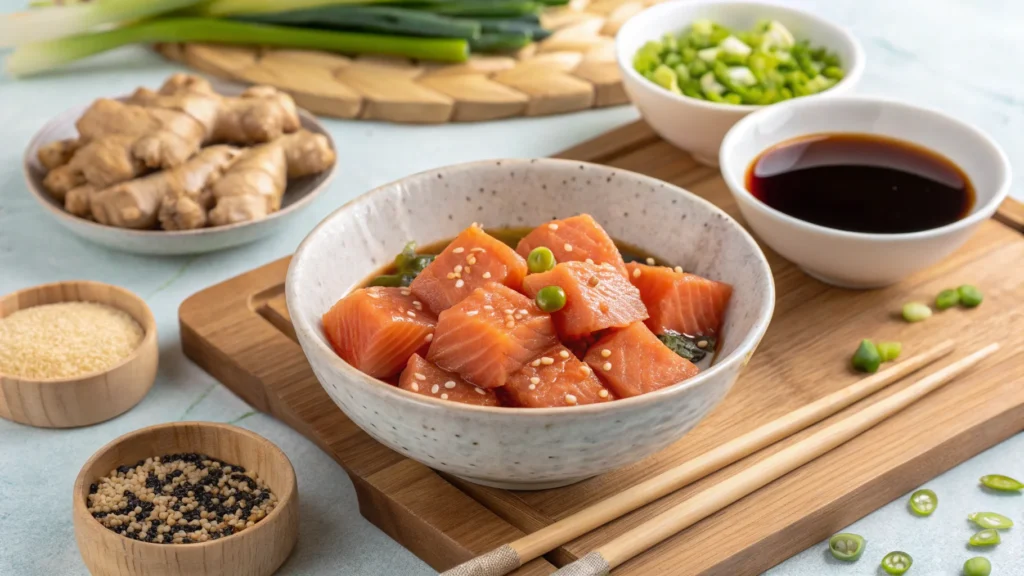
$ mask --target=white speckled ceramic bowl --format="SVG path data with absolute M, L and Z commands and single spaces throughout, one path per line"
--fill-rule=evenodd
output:
M 541 489 L 572 483 L 640 460 L 681 438 L 722 400 L 762 338 L 771 318 L 775 298 L 771 270 L 754 240 L 736 221 L 703 199 L 659 180 L 609 167 L 564 160 L 537 159 L 489 161 L 457 165 L 414 175 L 367 193 L 331 214 L 304 240 L 293 259 L 286 282 L 287 303 L 301 345 L 322 385 L 346 414 L 368 434 L 393 449 L 428 466 L 482 484 L 514 489 Z M 336 355 L 323 334 L 321 316 L 339 299 L 392 259 L 409 239 L 427 244 L 451 238 L 476 220 L 488 228 L 532 226 L 583 212 L 591 213 L 615 238 L 696 273 L 734 285 L 734 292 L 726 314 L 721 348 L 714 365 L 694 378 L 650 394 L 599 405 L 538 409 L 491 408 L 456 404 L 411 393 L 364 375 Z
M 73 215 L 65 211 L 62 204 L 46 191 L 42 184 L 46 173 L 37 157 L 39 148 L 48 143 L 76 136 L 75 123 L 89 105 L 80 105 L 55 117 L 36 133 L 25 151 L 23 169 L 28 189 L 44 209 L 69 231 L 91 242 L 119 251 L 150 255 L 178 255 L 210 252 L 243 245 L 263 238 L 279 231 L 303 209 L 311 204 L 320 192 L 327 188 L 337 169 L 338 162 L 322 173 L 290 181 L 283 197 L 281 210 L 260 220 L 215 227 L 178 231 L 148 230 L 134 230 L 105 225 Z M 332 148 L 336 148 L 330 134 L 316 118 L 307 112 L 299 110 L 300 120 L 304 129 L 327 137 Z M 219 90 L 229 94 L 238 90 Z

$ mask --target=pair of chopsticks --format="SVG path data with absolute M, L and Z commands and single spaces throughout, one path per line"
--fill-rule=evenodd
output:
M 946 341 L 931 349 L 818 400 L 699 456 L 539 530 L 444 572 L 441 576 L 502 576 L 549 551 L 796 433 L 824 419 L 949 354 L 953 348 L 952 342 Z M 825 428 L 761 461 L 744 471 L 694 495 L 612 540 L 555 573 L 566 576 L 600 576 L 681 531 L 846 442 L 907 407 L 997 351 L 1000 345 L 993 343 L 914 383 L 901 391 Z

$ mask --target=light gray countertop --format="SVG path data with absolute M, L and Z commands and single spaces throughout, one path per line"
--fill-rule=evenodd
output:
M 284 576 L 343 575 L 428 575 L 432 570 L 359 516 L 352 484 L 337 464 L 303 437 L 271 418 L 257 413 L 182 355 L 176 318 L 178 305 L 194 292 L 290 253 L 321 217 L 364 191 L 411 173 L 451 163 L 487 158 L 546 156 L 637 118 L 636 110 L 627 107 L 540 119 L 524 119 L 480 124 L 416 127 L 360 122 L 325 121 L 340 150 L 340 172 L 334 183 L 285 233 L 245 247 L 197 257 L 149 258 L 112 252 L 81 241 L 60 227 L 29 195 L 22 180 L 21 159 L 26 142 L 49 118 L 68 108 L 102 96 L 126 93 L 140 85 L 155 86 L 178 67 L 140 49 L 125 49 L 60 74 L 17 82 L 0 75 L 0 294 L 42 283 L 68 279 L 100 280 L 124 286 L 145 298 L 156 316 L 160 338 L 160 369 L 155 387 L 139 405 L 125 415 L 97 426 L 67 431 L 35 429 L 0 420 L 0 576 L 57 576 L 86 574 L 75 545 L 70 511 L 71 487 L 81 465 L 96 449 L 119 435 L 150 424 L 184 419 L 234 422 L 263 435 L 286 451 L 297 471 L 302 497 L 300 543 L 280 573 Z M 869 61 L 860 93 L 880 94 L 940 109 L 979 125 L 1003 146 L 1018 174 L 1024 173 L 1024 42 L 1024 4 L 1010 0 L 836 0 L 825 2 L 791 0 L 787 3 L 809 7 L 853 29 L 865 46 Z M 992 496 L 976 488 L 979 475 L 998 472 L 1024 478 L 1024 435 L 1019 435 L 927 483 L 941 497 L 938 512 L 925 520 L 910 515 L 903 497 L 848 528 L 868 538 L 867 554 L 857 565 L 840 564 L 829 557 L 823 544 L 814 546 L 768 572 L 774 576 L 809 575 L 879 575 L 878 560 L 889 550 L 904 549 L 916 559 L 910 575 L 956 575 L 965 559 L 976 554 L 965 547 L 972 530 L 964 518 L 969 511 L 994 510 L 1024 522 L 1024 498 Z M 1024 575 L 1024 538 L 1019 527 L 1005 534 L 1003 544 L 989 552 L 997 576 Z M 18 9 L 26 0 L 0 0 L 0 13 Z M 1024 189 L 1017 183 L 1012 195 L 1024 200 Z

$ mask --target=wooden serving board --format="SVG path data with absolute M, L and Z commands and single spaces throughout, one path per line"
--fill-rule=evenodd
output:
M 330 117 L 412 123 L 476 122 L 522 116 L 538 116 L 559 114 L 628 103 L 614 54 L 614 36 L 627 19 L 660 0 L 573 0 L 569 5 L 549 8 L 541 15 L 542 26 L 554 32 L 547 38 L 508 56 L 474 55 L 464 64 L 419 63 L 404 59 L 369 57 L 349 58 L 329 52 L 261 49 L 257 47 L 187 43 L 159 44 L 156 49 L 166 57 L 215 76 L 248 83 L 272 85 L 291 94 L 301 106 L 314 113 Z
M 779 294 L 774 319 L 756 354 L 722 405 L 679 442 L 637 464 L 568 487 L 538 492 L 514 492 L 478 486 L 436 472 L 380 445 L 350 422 L 320 387 L 294 338 L 283 296 L 287 257 L 194 295 L 180 309 L 182 343 L 187 355 L 258 409 L 274 415 L 319 444 L 347 470 L 356 488 L 363 515 L 436 569 L 444 569 L 550 523 L 859 379 L 847 366 L 861 337 L 902 341 L 907 356 L 949 337 L 960 343 L 957 354 L 998 340 L 1003 348 L 974 371 L 838 449 L 776 481 L 615 570 L 619 575 L 709 575 L 740 576 L 760 573 L 948 469 L 1024 429 L 1024 271 L 1024 208 L 1008 199 L 994 219 L 985 222 L 965 246 L 944 261 L 892 287 L 873 291 L 845 291 L 815 281 L 766 248 Z M 740 215 L 717 171 L 700 165 L 638 121 L 565 152 L 561 157 L 596 162 L 647 174 L 681 186 L 717 204 L 738 219 Z M 517 574 L 547 574 L 702 488 L 742 471 L 761 458 L 812 432 L 816 427 L 564 546 L 521 569 Z M 929 300 L 942 289 L 970 282 L 982 288 L 986 299 L 979 308 L 941 311 L 924 323 L 908 324 L 894 317 L 904 301 Z

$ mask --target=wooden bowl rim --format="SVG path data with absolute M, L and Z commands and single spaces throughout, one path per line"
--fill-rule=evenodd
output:
M 265 528 L 284 513 L 286 504 L 294 500 L 297 490 L 297 480 L 293 466 L 285 453 L 275 444 L 262 436 L 251 431 L 237 426 L 222 423 L 198 421 L 183 421 L 152 425 L 123 434 L 98 449 L 81 468 L 73 487 L 73 514 L 86 517 L 106 534 L 129 542 L 134 546 L 142 546 L 153 550 L 164 549 L 197 549 L 219 545 L 237 537 L 251 536 L 257 530 Z M 229 433 L 247 436 L 270 447 L 269 452 L 282 460 L 285 466 L 288 485 L 285 495 L 278 494 L 278 505 L 266 517 L 249 528 L 220 539 L 186 544 L 165 544 L 134 540 L 111 530 L 99 523 L 88 511 L 85 499 L 78 496 L 85 490 L 87 484 L 86 473 L 101 456 L 123 443 L 145 434 L 178 427 L 219 428 Z
M 214 235 L 283 217 L 309 204 L 328 188 L 336 175 L 339 162 L 337 158 L 338 150 L 335 142 L 331 134 L 316 116 L 302 108 L 296 106 L 296 111 L 300 119 L 300 129 L 306 129 L 326 137 L 329 145 L 336 155 L 336 160 L 325 172 L 310 177 L 323 176 L 323 180 L 304 195 L 285 207 L 261 219 L 218 226 L 212 226 L 188 230 L 162 230 L 125 228 L 103 224 L 71 214 L 57 204 L 34 178 L 33 170 L 39 165 L 34 153 L 38 148 L 34 145 L 42 133 L 67 116 L 74 116 L 75 122 L 92 103 L 70 108 L 58 114 L 45 123 L 33 136 L 23 154 L 22 163 L 22 172 L 29 192 L 44 209 L 57 218 L 94 228 L 115 231 L 129 239 L 133 237 L 154 237 L 172 239 L 176 238 Z M 128 99 L 128 94 L 111 98 L 123 102 Z M 234 146 L 241 149 L 247 149 L 256 145 Z M 286 186 L 285 195 L 290 190 Z
M 119 286 L 102 282 L 87 280 L 67 280 L 38 285 L 25 288 L 0 296 L 0 300 L 19 296 L 23 294 L 52 287 L 74 285 L 87 285 L 112 289 L 142 305 L 144 316 L 141 320 L 119 305 L 102 302 L 95 302 L 84 300 L 62 300 L 52 304 L 75 302 L 89 302 L 102 304 L 115 308 L 128 314 L 140 324 L 144 331 L 144 337 L 130 354 L 117 363 L 105 369 L 67 378 L 35 379 L 0 373 L 0 377 L 26 383 L 46 385 L 66 384 L 80 382 L 106 374 L 138 360 L 141 355 L 156 341 L 157 335 L 156 321 L 151 309 L 144 299 L 131 291 Z M 23 308 L 19 308 L 18 311 L 44 305 L 44 304 Z

